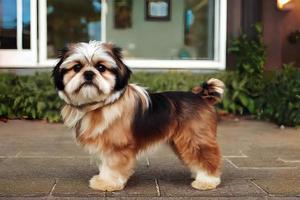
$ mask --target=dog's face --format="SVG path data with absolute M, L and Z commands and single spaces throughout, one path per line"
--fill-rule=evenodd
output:
M 121 49 L 112 44 L 92 41 L 88 43 L 79 43 L 70 45 L 65 49 L 63 50 L 58 63 L 53 70 L 53 74 L 54 82 L 60 97 L 68 103 L 75 105 L 79 105 L 97 102 L 105 101 L 121 92 L 126 86 L 130 77 L 131 72 L 127 66 L 122 61 Z

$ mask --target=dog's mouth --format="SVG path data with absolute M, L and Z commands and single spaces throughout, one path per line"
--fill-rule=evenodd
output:
M 86 81 L 82 83 L 74 92 L 75 93 L 77 93 L 82 89 L 86 87 L 93 87 L 99 91 L 99 89 L 96 84 L 92 81 Z
M 80 85 L 83 87 L 86 86 L 97 86 L 92 82 L 94 81 L 86 81 Z

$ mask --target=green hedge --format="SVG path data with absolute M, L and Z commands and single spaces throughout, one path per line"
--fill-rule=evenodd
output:
M 273 73 L 264 74 L 259 81 L 254 78 L 250 82 L 255 90 L 249 90 L 251 87 L 238 72 L 226 72 L 214 74 L 185 73 L 181 72 L 151 73 L 135 73 L 131 81 L 148 88 L 148 90 L 154 92 L 158 91 L 177 90 L 189 91 L 196 85 L 212 77 L 218 78 L 224 81 L 227 87 L 224 99 L 219 108 L 230 113 L 247 115 L 251 115 L 256 118 L 270 120 L 275 122 L 280 125 L 295 126 L 300 126 L 300 70 L 290 66 L 286 66 L 284 70 Z M 54 88 L 51 78 L 50 73 L 40 73 L 30 76 L 19 76 L 11 74 L 0 74 L 0 118 L 9 118 L 43 119 L 52 122 L 56 122 L 60 121 L 60 116 L 59 111 L 63 104 L 59 98 Z
M 63 104 L 63 103 L 59 98 L 54 88 L 50 73 L 40 73 L 29 76 L 19 76 L 12 74 L 5 74 L 0 74 L 0 117 L 5 118 L 15 118 L 38 119 L 44 119 L 52 122 L 56 122 L 60 121 L 59 111 Z M 182 90 L 190 90 L 194 86 L 201 83 L 207 76 L 199 74 L 181 73 L 135 73 L 130 81 L 136 83 L 142 86 L 148 87 L 149 91 Z
M 56 122 L 60 120 L 59 110 L 61 107 L 63 102 L 59 99 L 52 83 L 50 73 L 41 73 L 36 75 L 28 76 L 19 76 L 12 74 L 0 74 L 0 117 L 11 118 L 41 119 L 47 120 L 51 122 Z

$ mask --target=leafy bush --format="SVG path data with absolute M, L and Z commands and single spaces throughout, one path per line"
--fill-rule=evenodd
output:
M 250 90 L 244 86 L 248 83 L 241 81 L 239 72 L 231 72 L 212 74 L 203 74 L 182 72 L 154 73 L 134 73 L 131 82 L 137 83 L 142 86 L 146 86 L 151 92 L 174 90 L 180 90 L 189 91 L 195 86 L 212 77 L 218 78 L 224 81 L 227 87 L 223 103 L 218 106 L 225 111 L 232 113 L 250 113 L 257 118 L 271 120 L 281 125 L 296 126 L 300 126 L 300 70 L 288 65 L 283 71 L 279 71 L 275 74 L 268 74 L 264 75 L 260 84 L 264 86 L 258 94 L 252 94 Z M 40 73 L 30 76 L 19 76 L 11 74 L 0 74 L 0 117 L 9 118 L 43 119 L 52 122 L 57 122 L 61 120 L 59 111 L 63 103 L 59 98 L 54 88 L 51 78 L 50 73 Z
M 39 73 L 31 76 L 19 76 L 12 74 L 0 74 L 0 117 L 9 118 L 41 119 L 51 122 L 57 122 L 61 120 L 59 111 L 64 103 L 59 98 L 55 90 L 52 82 L 50 73 Z M 191 90 L 194 86 L 199 84 L 210 77 L 209 75 L 186 73 L 179 73 L 171 72 L 169 73 L 134 73 L 131 82 L 138 83 L 139 85 L 147 87 L 151 91 L 182 90 Z
M 250 114 L 259 119 L 268 119 L 273 121 L 280 125 L 295 126 L 300 126 L 300 70 L 295 68 L 291 65 L 285 65 L 282 71 L 278 71 L 274 74 L 273 72 L 264 72 L 264 66 L 266 57 L 265 52 L 265 47 L 262 38 L 262 29 L 260 25 L 255 25 L 256 34 L 256 38 L 252 39 L 244 34 L 234 40 L 229 50 L 236 58 L 237 63 L 236 65 L 237 71 L 226 78 L 227 93 L 226 91 L 222 106 L 223 109 L 229 112 L 237 114 Z
M 266 79 L 268 82 L 263 90 L 263 95 L 257 104 L 260 104 L 260 108 L 256 114 L 257 116 L 265 119 L 269 119 L 279 124 L 290 126 L 300 126 L 300 70 L 295 68 L 290 64 L 288 65 L 284 65 L 283 71 L 278 71 L 272 79 L 268 80 Z
M 228 75 L 224 73 L 212 74 L 206 74 L 186 72 L 181 72 L 181 73 L 174 71 L 169 71 L 171 72 L 163 73 L 149 73 L 145 72 L 133 73 L 133 78 L 132 76 L 131 82 L 136 83 L 139 85 L 146 87 L 150 92 L 169 91 L 180 90 L 185 91 L 191 91 L 194 86 L 198 85 L 212 77 L 218 78 L 223 80 Z
M 265 47 L 263 42 L 262 29 L 260 24 L 256 24 L 254 28 L 256 32 L 256 38 L 249 38 L 246 34 L 242 34 L 241 36 L 233 40 L 231 47 L 227 50 L 235 56 L 236 60 L 236 67 L 237 71 L 232 75 L 235 77 L 230 77 L 226 83 L 228 89 L 223 102 L 224 109 L 236 114 L 255 114 L 258 108 L 257 109 L 256 101 L 261 97 L 264 86 L 264 66 L 266 58 L 265 51 Z
M 47 73 L 37 74 L 34 76 L 19 76 L 11 74 L 0 74 L 0 117 L 17 118 L 39 119 L 43 119 L 47 120 L 51 122 L 56 122 L 60 120 L 59 112 L 58 111 L 62 104 L 58 97 L 51 81 L 50 74 Z
M 264 66 L 266 58 L 265 48 L 266 48 L 263 41 L 263 33 L 261 24 L 257 24 L 253 27 L 257 35 L 253 38 L 251 38 L 245 34 L 243 34 L 237 38 L 233 40 L 231 45 L 228 50 L 231 53 L 236 56 L 236 68 L 239 74 L 250 76 L 258 77 L 259 75 L 261 78 L 264 68 Z

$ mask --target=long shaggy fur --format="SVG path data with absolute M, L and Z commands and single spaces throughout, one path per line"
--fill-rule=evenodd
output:
M 213 105 L 221 100 L 224 90 L 224 85 L 220 80 L 211 79 L 199 86 L 195 87 L 192 92 L 173 92 L 149 93 L 141 87 L 133 84 L 128 84 L 131 72 L 127 66 L 123 63 L 120 49 L 109 43 L 92 42 L 73 44 L 65 50 L 53 72 L 54 81 L 60 97 L 65 100 L 66 104 L 62 110 L 62 114 L 65 125 L 75 130 L 77 142 L 86 150 L 99 156 L 102 161 L 99 175 L 94 176 L 90 181 L 90 188 L 106 191 L 122 190 L 128 179 L 132 175 L 137 155 L 151 146 L 164 142 L 170 144 L 183 163 L 188 166 L 195 175 L 195 181 L 191 184 L 194 188 L 203 190 L 216 188 L 220 181 L 220 170 L 221 160 L 219 147 L 216 140 L 217 120 Z M 95 75 L 87 77 L 85 71 Z

